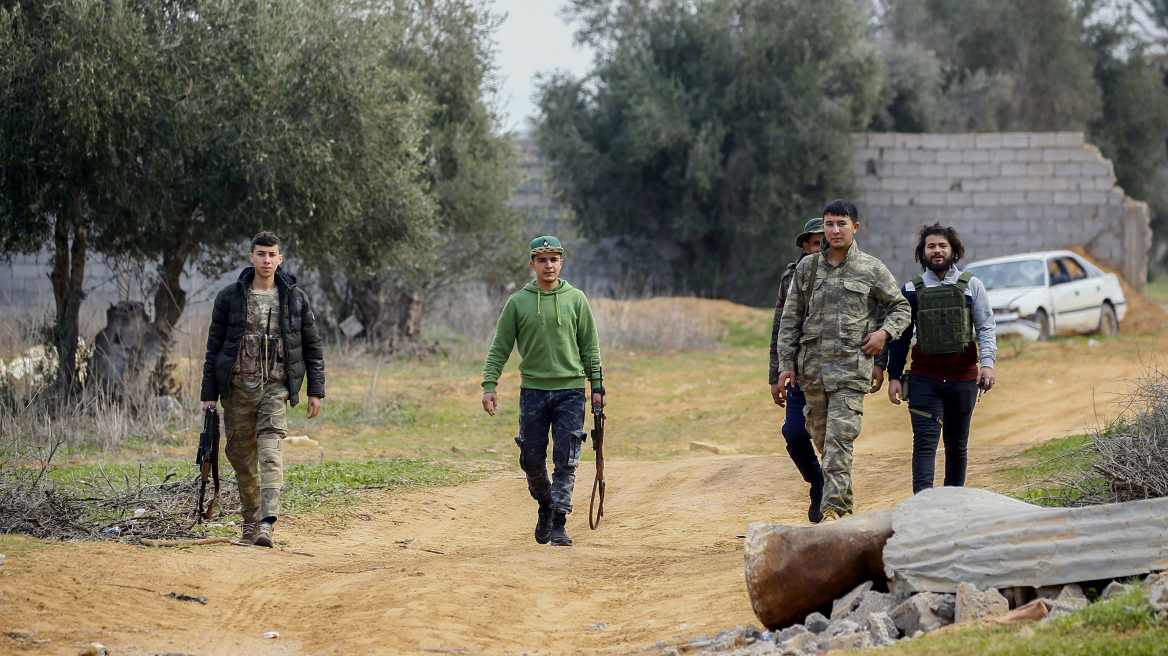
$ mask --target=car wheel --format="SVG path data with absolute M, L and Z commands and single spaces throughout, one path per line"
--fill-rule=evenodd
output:
M 1049 318 L 1045 310 L 1040 308 L 1029 319 L 1039 326 L 1039 332 L 1038 341 L 1048 341 L 1051 337 L 1051 328 Z
M 1105 303 L 1102 309 L 1100 323 L 1097 331 L 1101 337 L 1113 337 L 1117 335 L 1119 331 L 1119 325 L 1115 310 L 1110 303 Z

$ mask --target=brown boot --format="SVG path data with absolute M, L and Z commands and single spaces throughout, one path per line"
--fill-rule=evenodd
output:
M 255 543 L 258 531 L 257 523 L 245 523 L 242 527 L 242 536 L 239 541 L 242 544 L 251 545 Z
M 268 548 L 273 548 L 273 524 L 269 522 L 264 521 L 259 523 L 258 530 L 254 543 L 257 546 Z

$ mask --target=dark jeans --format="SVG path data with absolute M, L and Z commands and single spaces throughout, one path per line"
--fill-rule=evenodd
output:
M 520 449 L 520 465 L 526 474 L 530 495 L 542 503 L 549 503 L 556 512 L 570 513 L 576 470 L 580 461 L 582 443 L 587 438 L 583 429 L 585 409 L 585 391 L 581 389 L 557 390 L 550 391 L 530 389 L 520 389 L 520 435 L 515 439 Z M 549 428 L 551 432 L 554 472 L 549 480 L 546 464 Z
M 786 450 L 804 479 L 811 486 L 810 495 L 812 499 L 821 499 L 824 482 L 821 466 L 805 423 L 804 409 L 806 404 L 805 395 L 797 384 L 787 392 L 785 420 L 781 430 L 786 443 Z
M 941 382 L 919 376 L 912 376 L 907 394 L 910 409 L 923 412 L 930 416 L 923 416 L 916 412 L 910 413 L 914 436 L 912 466 L 914 494 L 933 487 L 937 446 L 942 434 L 945 448 L 945 486 L 964 486 L 967 463 L 967 445 L 971 418 L 977 401 L 977 381 L 957 382 Z M 943 421 L 942 426 L 934 417 Z

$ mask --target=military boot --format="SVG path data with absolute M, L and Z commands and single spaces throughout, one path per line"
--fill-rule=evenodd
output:
M 553 515 L 551 533 L 551 546 L 571 546 L 573 543 L 570 537 L 567 535 L 565 527 L 566 523 L 566 513 L 556 512 Z
M 808 518 L 811 523 L 818 524 L 823 520 L 824 516 L 821 510 L 822 494 L 821 490 L 812 489 L 810 493 L 810 503 L 808 511 Z
M 242 527 L 242 536 L 239 541 L 242 544 L 253 545 L 255 542 L 258 530 L 257 523 L 245 523 Z
M 553 517 L 554 513 L 552 509 L 550 500 L 540 500 L 537 516 L 538 518 L 534 533 L 537 544 L 546 544 L 551 540 L 553 528 Z
M 257 533 L 254 542 L 256 546 L 271 548 L 273 547 L 273 523 L 264 521 L 259 523 Z

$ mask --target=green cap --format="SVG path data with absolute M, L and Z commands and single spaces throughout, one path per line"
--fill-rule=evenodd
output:
M 810 239 L 812 234 L 823 234 L 824 232 L 822 218 L 814 218 L 806 222 L 804 231 L 798 235 L 795 242 L 797 246 L 802 247 L 802 244 L 805 240 Z
M 558 239 L 552 236 L 542 236 L 531 241 L 530 248 L 530 254 L 533 256 L 540 253 L 550 252 L 563 253 L 564 249 Z

